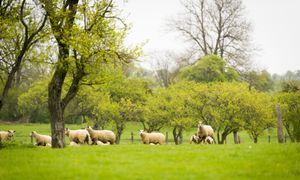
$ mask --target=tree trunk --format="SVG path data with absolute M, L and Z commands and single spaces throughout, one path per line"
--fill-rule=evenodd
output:
M 278 103 L 276 107 L 277 117 L 277 130 L 278 142 L 280 143 L 284 143 L 284 138 L 283 129 L 282 116 L 281 109 L 279 104 Z
M 226 133 L 222 133 L 222 137 L 220 138 L 222 138 L 220 144 L 226 144 L 226 139 L 228 134 Z
M 219 129 L 217 132 L 217 138 L 218 144 L 221 144 L 220 135 Z
M 254 143 L 257 143 L 258 141 L 258 137 L 256 135 L 254 138 L 253 136 Z
M 122 128 L 118 128 L 117 131 L 116 140 L 116 144 L 119 144 L 120 142 L 121 137 L 123 129 Z
M 174 141 L 176 145 L 181 144 L 182 144 L 182 127 L 174 127 L 173 132 Z
M 64 118 L 63 120 L 64 108 L 66 106 L 62 106 L 61 99 L 62 87 L 67 73 L 68 67 L 68 63 L 64 60 L 69 56 L 69 52 L 66 46 L 59 45 L 59 60 L 55 71 L 52 79 L 48 87 L 48 106 L 50 117 L 51 126 L 52 142 L 52 148 L 62 148 L 65 146 L 64 143 Z
M 238 135 L 236 130 L 233 131 L 234 142 L 235 144 L 239 144 L 238 139 Z

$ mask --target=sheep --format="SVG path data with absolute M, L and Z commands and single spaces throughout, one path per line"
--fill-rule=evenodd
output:
M 164 134 L 157 132 L 148 133 L 143 130 L 140 130 L 140 134 L 143 144 L 152 144 L 150 143 L 156 144 L 160 144 L 160 145 L 165 143 L 165 138 Z
M 204 139 L 204 143 L 207 144 L 214 144 L 214 139 L 212 137 L 208 136 Z
M 197 135 L 200 139 L 199 143 L 200 143 L 204 140 L 205 140 L 206 137 L 209 136 L 213 138 L 214 131 L 210 125 L 203 125 L 202 122 L 199 122 L 198 127 Z
M 7 131 L 0 131 L 0 142 L 6 140 L 10 141 L 11 140 L 13 139 L 14 135 L 14 133 L 17 131 L 13 130 L 9 130 Z
M 40 146 L 47 146 L 51 147 L 51 144 L 52 140 L 51 136 L 39 134 L 35 131 L 32 131 L 30 135 L 30 137 L 35 138 L 36 143 L 35 144 L 35 145 Z
M 103 143 L 107 143 L 109 142 L 110 144 L 114 144 L 116 140 L 116 137 L 113 131 L 107 130 L 93 130 L 89 125 L 86 129 L 90 135 L 91 139 L 93 144 L 97 144 L 97 141 L 100 141 Z M 99 145 L 100 142 L 98 142 Z
M 107 143 L 103 143 L 102 141 L 98 141 L 97 139 L 96 144 L 99 145 L 110 145 L 110 144 L 109 140 Z
M 74 147 L 81 146 L 75 142 L 71 141 L 70 144 L 70 146 L 76 146 Z
M 200 140 L 198 136 L 197 137 L 197 133 L 195 133 L 195 134 L 191 136 L 190 140 L 190 144 L 195 143 L 195 144 L 199 144 L 199 140 Z
M 69 137 L 70 142 L 75 142 L 77 144 L 85 144 L 85 143 L 89 144 L 89 142 L 90 136 L 88 131 L 84 129 L 74 130 L 70 130 L 69 128 L 65 128 L 65 135 Z

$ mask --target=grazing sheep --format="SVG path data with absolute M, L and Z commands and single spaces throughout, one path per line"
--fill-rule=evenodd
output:
M 17 131 L 13 130 L 9 130 L 7 131 L 0 131 L 0 142 L 6 140 L 10 141 L 14 137 L 14 133 Z
M 197 133 L 193 135 L 192 135 L 190 139 L 190 144 L 195 143 L 195 144 L 199 144 L 199 140 L 200 140 L 198 136 L 197 137 Z
M 165 143 L 165 138 L 164 134 L 157 132 L 148 133 L 143 130 L 140 130 L 140 134 L 143 144 L 152 144 L 150 143 L 156 144 L 160 144 L 160 145 Z
M 90 126 L 86 128 L 86 129 L 90 135 L 91 139 L 93 144 L 97 144 L 97 140 L 98 141 L 100 141 L 105 144 L 107 144 L 109 141 L 109 144 L 113 144 L 115 143 L 116 137 L 113 131 L 107 130 L 93 130 Z M 98 142 L 99 143 L 101 142 Z
M 204 140 L 205 140 L 206 137 L 209 136 L 213 138 L 214 131 L 210 125 L 203 125 L 201 121 L 200 123 L 199 121 L 197 134 L 200 139 L 200 140 L 199 144 L 200 143 Z
M 39 134 L 35 131 L 32 131 L 30 135 L 30 137 L 35 138 L 36 144 L 34 145 L 41 146 L 50 146 L 51 148 L 51 143 L 52 139 L 51 136 Z
M 70 130 L 69 128 L 65 128 L 65 135 L 69 137 L 70 142 L 74 142 L 78 144 L 82 144 L 86 143 L 89 144 L 89 137 L 90 139 L 89 133 L 88 131 L 84 129 L 74 130 Z
M 208 136 L 207 136 L 204 141 L 205 144 L 214 144 L 214 141 L 212 137 Z

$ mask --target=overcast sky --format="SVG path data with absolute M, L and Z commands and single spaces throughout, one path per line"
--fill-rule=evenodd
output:
M 282 74 L 289 70 L 300 70 L 300 60 L 299 56 L 300 52 L 300 0 L 242 0 L 246 9 L 246 15 L 252 24 L 254 29 L 252 33 L 253 40 L 255 43 L 261 50 L 252 58 L 259 67 L 266 69 L 271 73 L 277 73 Z M 166 27 L 167 19 L 176 16 L 177 13 L 183 10 L 179 0 L 128 0 L 125 4 L 123 0 L 119 0 L 120 7 L 125 12 L 122 14 L 127 14 L 127 22 L 131 23 L 132 27 L 129 35 L 127 39 L 127 44 L 146 43 L 143 47 L 146 56 L 153 51 L 162 51 L 167 50 L 176 52 L 184 50 L 184 43 L 180 37 L 174 33 L 166 31 Z

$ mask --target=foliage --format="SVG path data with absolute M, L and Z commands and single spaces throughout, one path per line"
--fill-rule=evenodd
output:
M 229 67 L 226 66 L 226 62 L 223 59 L 216 55 L 208 55 L 210 56 L 205 56 L 199 60 L 194 64 L 190 66 L 186 67 L 182 69 L 179 75 L 179 78 L 182 79 L 192 80 L 196 82 L 213 82 L 217 81 L 219 82 L 230 81 L 234 81 L 238 80 L 238 75 L 237 71 L 233 68 Z
M 277 99 L 278 103 L 280 103 L 282 113 L 283 121 L 283 125 L 285 126 L 286 130 L 290 137 L 293 142 L 300 142 L 300 118 L 299 120 L 300 114 L 300 94 L 298 93 L 288 92 L 290 93 L 281 93 L 277 94 Z
M 265 92 L 267 92 L 271 90 L 273 90 L 274 84 L 274 83 L 270 74 L 265 70 L 261 71 L 251 71 L 245 74 L 244 76 L 245 80 L 249 85 L 249 89 L 253 89 L 251 88 L 253 87 L 257 90 Z

